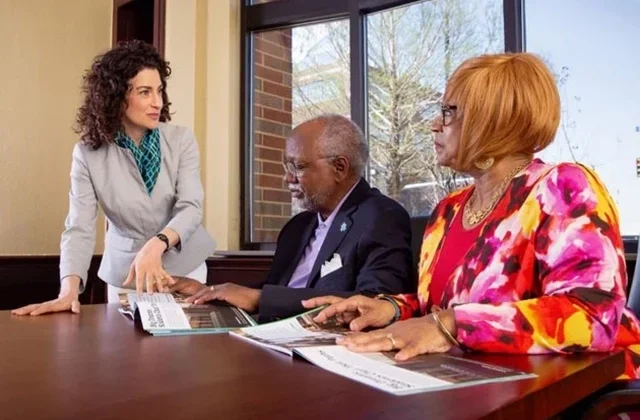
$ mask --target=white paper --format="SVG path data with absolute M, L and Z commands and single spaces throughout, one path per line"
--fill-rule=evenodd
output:
M 130 305 L 134 311 L 139 302 L 143 302 L 166 303 L 174 303 L 175 300 L 172 294 L 166 293 L 156 293 L 152 294 L 144 293 L 140 294 L 134 293 L 127 293 L 127 298 Z
M 294 348 L 294 352 L 320 367 L 342 376 L 396 395 L 403 395 L 476 385 L 486 383 L 507 381 L 531 378 L 535 375 L 446 354 L 421 355 L 404 362 L 395 362 L 394 353 L 355 353 L 342 346 L 316 346 L 318 347 Z
M 134 319 L 134 315 L 138 302 L 172 303 L 176 302 L 174 298 L 171 294 L 161 293 L 156 293 L 152 295 L 145 293 L 139 295 L 136 293 L 119 293 L 119 298 L 122 306 L 118 308 L 119 312 L 133 320 Z
M 230 334 L 247 340 L 258 345 L 276 350 L 291 356 L 293 348 L 322 344 L 327 342 L 335 343 L 335 339 L 343 335 L 329 330 L 322 330 L 321 326 L 312 321 L 312 317 L 316 315 L 317 311 L 313 313 L 308 313 L 283 320 L 253 327 L 248 327 L 230 332 Z
M 138 301 L 137 305 L 139 310 L 141 320 L 144 329 L 148 331 L 168 329 L 191 329 L 187 316 L 179 305 L 171 305 L 155 302 L 148 302 Z
M 355 353 L 342 346 L 326 346 L 320 347 L 295 348 L 296 353 L 320 367 L 334 373 L 390 393 L 401 395 L 423 392 L 428 389 L 439 389 L 452 385 L 449 382 L 432 377 L 405 370 L 369 357 L 367 353 Z

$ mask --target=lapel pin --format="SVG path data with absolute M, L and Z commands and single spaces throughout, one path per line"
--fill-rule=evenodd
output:
M 346 222 L 343 222 L 340 227 L 340 232 L 345 232 L 347 230 L 347 226 Z

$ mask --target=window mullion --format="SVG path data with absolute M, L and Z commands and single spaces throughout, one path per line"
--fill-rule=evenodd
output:
M 349 0 L 350 38 L 350 80 L 351 102 L 351 119 L 362 129 L 366 137 L 367 131 L 367 112 L 366 89 L 366 30 L 365 17 L 360 11 L 357 0 Z

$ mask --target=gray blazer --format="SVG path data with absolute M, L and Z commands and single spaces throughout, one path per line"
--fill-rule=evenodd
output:
M 108 223 L 104 252 L 98 275 L 103 281 L 116 286 L 121 286 L 137 253 L 148 240 L 167 226 L 179 234 L 181 241 L 180 249 L 173 248 L 163 255 L 163 265 L 168 273 L 174 275 L 184 275 L 195 269 L 214 251 L 215 242 L 201 225 L 204 193 L 201 183 L 198 146 L 191 131 L 183 127 L 160 123 L 161 168 L 152 195 L 148 194 L 138 168 L 131 152 L 114 144 L 104 145 L 96 150 L 81 144 L 76 145 L 73 152 L 69 201 L 69 210 L 61 240 L 60 276 L 78 275 L 82 280 L 81 291 L 84 289 L 91 258 L 95 247 L 97 210 L 99 204 L 106 216 Z

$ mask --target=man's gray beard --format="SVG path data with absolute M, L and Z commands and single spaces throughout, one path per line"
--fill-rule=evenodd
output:
M 319 207 L 318 203 L 319 203 L 325 194 L 316 194 L 311 200 L 307 197 L 303 198 L 292 198 L 292 216 L 304 211 L 308 211 L 317 212 Z
M 314 207 L 312 202 L 305 198 L 294 198 L 292 201 L 292 215 L 294 215 L 300 213 L 304 211 L 315 211 L 313 207 Z
M 304 211 L 306 210 L 304 209 L 302 205 L 304 200 L 299 199 L 295 198 L 292 198 L 291 216 L 294 216 Z

